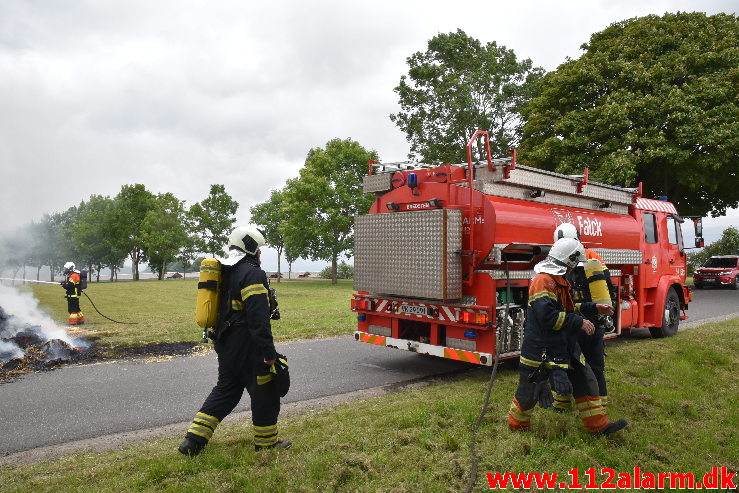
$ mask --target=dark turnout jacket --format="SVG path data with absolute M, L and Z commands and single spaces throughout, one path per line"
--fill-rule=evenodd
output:
M 567 369 L 573 361 L 580 361 L 580 351 L 577 338 L 583 322 L 583 316 L 590 317 L 597 313 L 596 305 L 590 301 L 575 305 L 572 298 L 571 286 L 563 276 L 544 273 L 540 273 L 535 276 L 530 285 L 527 311 L 520 362 L 526 366 L 537 367 L 544 361 Z
M 229 285 L 231 304 L 231 312 L 229 316 L 230 327 L 224 341 L 238 339 L 246 342 L 250 347 L 250 353 L 259 356 L 264 360 L 273 360 L 278 356 L 274 345 L 270 321 L 270 305 L 268 295 L 268 281 L 265 273 L 259 266 L 255 257 L 245 256 L 230 268 Z M 236 332 L 240 337 L 233 337 Z

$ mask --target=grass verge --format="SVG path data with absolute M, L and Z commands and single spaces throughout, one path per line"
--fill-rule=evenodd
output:
M 123 346 L 138 346 L 150 344 L 196 342 L 200 340 L 201 331 L 195 322 L 194 314 L 197 291 L 197 279 L 160 281 L 152 280 L 133 282 L 101 283 L 91 283 L 86 291 L 99 311 L 111 319 L 126 322 L 138 322 L 134 325 L 118 324 L 108 320 L 96 312 L 88 299 L 83 295 L 81 299 L 81 307 L 87 321 L 81 334 L 94 340 L 98 346 L 112 348 Z M 272 322 L 273 335 L 277 341 L 283 341 L 344 335 L 352 333 L 356 326 L 356 316 L 348 309 L 353 287 L 351 281 L 341 281 L 333 286 L 329 280 L 284 280 L 273 284 L 277 291 L 282 319 Z M 31 287 L 42 309 L 61 324 L 67 321 L 66 303 L 60 286 L 40 284 Z
M 342 491 L 390 492 L 459 492 L 465 489 L 470 462 L 468 446 L 471 425 L 477 417 L 489 375 L 486 369 L 477 369 L 456 378 L 281 420 L 281 435 L 296 442 L 290 451 L 254 453 L 249 423 L 225 421 L 202 456 L 187 460 L 175 451 L 181 436 L 110 452 L 74 454 L 33 465 L 0 467 L 0 486 L 7 492 L 46 491 L 138 491 L 289 492 Z M 475 491 L 488 490 L 485 472 L 555 472 L 564 477 L 574 467 L 580 468 L 582 482 L 585 469 L 611 467 L 618 473 L 632 472 L 636 465 L 647 473 L 671 472 L 692 473 L 701 478 L 713 465 L 739 471 L 739 409 L 736 398 L 739 393 L 739 356 L 731 349 L 739 346 L 739 319 L 687 329 L 674 338 L 627 340 L 607 344 L 611 418 L 628 418 L 630 427 L 610 438 L 588 436 L 575 415 L 536 410 L 531 433 L 514 433 L 507 429 L 506 415 L 517 383 L 517 372 L 510 367 L 501 369 L 493 389 L 490 407 L 478 437 L 479 473 Z

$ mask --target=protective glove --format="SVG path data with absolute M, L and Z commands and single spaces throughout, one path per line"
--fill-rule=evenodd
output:
M 551 408 L 553 404 L 554 400 L 551 388 L 547 380 L 546 379 L 537 383 L 535 388 L 534 393 L 538 401 L 539 406 L 542 408 Z
M 562 395 L 568 395 L 572 393 L 573 389 L 572 385 L 569 379 L 565 370 L 559 367 L 554 367 L 551 371 L 551 378 L 552 386 L 555 392 Z

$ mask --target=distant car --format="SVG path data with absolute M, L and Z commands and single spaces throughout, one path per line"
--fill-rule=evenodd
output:
M 183 277 L 183 275 L 177 272 L 175 272 L 175 273 L 167 277 L 166 279 L 179 279 Z
M 694 284 L 696 289 L 702 289 L 706 286 L 727 286 L 734 290 L 739 289 L 739 255 L 727 255 L 723 256 L 714 256 L 710 258 L 694 272 Z
M 310 276 L 310 272 L 304 272 L 303 274 L 299 274 L 298 277 L 301 278 L 306 278 Z
M 270 280 L 271 279 L 281 278 L 284 276 L 280 273 L 281 274 L 275 273 L 273 273 L 269 275 Z

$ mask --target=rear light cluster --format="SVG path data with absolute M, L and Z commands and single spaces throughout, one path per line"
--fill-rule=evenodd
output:
M 488 323 L 488 317 L 486 313 L 464 311 L 460 312 L 459 321 L 464 323 L 477 324 L 483 325 Z
M 372 311 L 374 306 L 373 301 L 368 299 L 363 299 L 353 298 L 351 301 L 351 309 L 354 311 L 360 310 L 365 311 Z

